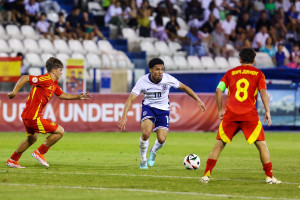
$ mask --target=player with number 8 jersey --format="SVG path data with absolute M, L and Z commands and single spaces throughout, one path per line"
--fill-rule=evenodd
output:
M 260 158 L 266 175 L 267 176 L 266 181 L 269 184 L 275 184 L 282 183 L 273 176 L 272 167 L 272 163 L 270 160 L 270 154 L 266 145 L 264 131 L 255 106 L 258 92 L 260 92 L 261 97 L 265 110 L 265 115 L 264 122 L 268 121 L 268 126 L 272 124 L 270 113 L 269 102 L 266 87 L 265 75 L 258 69 L 253 66 L 256 54 L 254 50 L 250 48 L 243 48 L 239 54 L 240 58 L 241 66 L 236 67 L 226 72 L 224 76 L 221 80 L 216 90 L 216 100 L 219 113 L 219 117 L 222 121 L 220 123 L 215 145 L 210 153 L 206 164 L 206 168 L 203 176 L 201 182 L 207 183 L 210 179 L 211 174 L 214 167 L 221 152 L 227 144 L 231 142 L 233 137 L 241 130 L 242 130 L 246 139 L 249 144 L 255 144 L 260 154 Z M 226 109 L 224 113 L 222 103 L 222 92 L 228 87 L 228 100 Z

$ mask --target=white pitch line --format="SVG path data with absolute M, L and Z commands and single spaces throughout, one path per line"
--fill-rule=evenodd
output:
M 199 196 L 199 195 L 204 196 L 216 197 L 229 198 L 250 199 L 258 199 L 283 200 L 300 200 L 300 199 L 292 198 L 279 197 L 279 198 L 274 197 L 258 196 L 248 196 L 236 195 L 220 194 L 206 193 L 188 192 L 174 191 L 154 190 L 139 189 L 125 188 L 114 188 L 94 187 L 75 186 L 53 185 L 47 185 L 27 184 L 22 184 L 4 183 L 0 183 L 0 185 L 5 186 L 20 186 L 25 187 L 23 186 L 30 187 L 43 187 L 47 188 L 64 189 L 72 189 L 93 190 L 111 190 L 116 191 L 137 192 L 153 193 L 168 194 L 188 195 L 192 195 Z
M 0 171 L 0 173 L 19 173 L 38 174 L 56 174 L 75 175 L 90 175 L 109 176 L 119 176 L 138 177 L 144 177 L 163 178 L 183 179 L 199 179 L 199 181 L 201 177 L 194 177 L 174 176 L 157 175 L 153 175 L 127 174 L 106 174 L 96 173 L 72 172 L 42 172 L 28 171 L 24 171 L 16 169 L 15 171 Z M 251 181 L 256 182 L 266 182 L 263 180 L 238 179 L 220 178 L 211 178 L 212 180 L 231 181 L 237 181 L 242 182 L 247 181 L 247 182 Z M 282 182 L 282 184 L 300 185 L 300 183 L 286 182 Z

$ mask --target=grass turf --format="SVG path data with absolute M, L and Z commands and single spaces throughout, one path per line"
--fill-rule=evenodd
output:
M 0 199 L 131 199 L 229 199 L 300 199 L 300 149 L 299 145 L 300 134 L 294 133 L 266 133 L 266 140 L 270 151 L 274 175 L 284 183 L 277 185 L 267 185 L 264 181 L 265 177 L 255 145 L 248 145 L 241 132 L 236 136 L 231 144 L 227 145 L 220 157 L 213 172 L 211 181 L 207 184 L 198 183 L 203 173 L 208 155 L 215 142 L 216 133 L 174 133 L 170 132 L 166 144 L 158 153 L 155 165 L 147 170 L 139 170 L 139 163 L 140 159 L 138 145 L 140 133 L 66 133 L 62 140 L 52 147 L 46 155 L 46 159 L 50 166 L 46 168 L 39 164 L 31 155 L 32 151 L 40 146 L 44 139 L 45 135 L 40 135 L 38 141 L 23 154 L 19 162 L 26 169 L 14 169 L 7 167 L 5 163 L 17 146 L 25 137 L 25 133 L 0 133 L 0 195 Z M 190 153 L 196 153 L 201 159 L 201 165 L 199 170 L 186 170 L 183 165 L 183 158 Z M 153 132 L 150 138 L 150 148 L 154 143 L 156 136 Z

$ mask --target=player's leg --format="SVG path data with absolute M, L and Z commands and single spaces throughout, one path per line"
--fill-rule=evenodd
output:
M 226 143 L 230 143 L 234 135 L 238 132 L 239 128 L 239 124 L 236 122 L 230 122 L 232 121 L 226 122 L 222 121 L 219 126 L 218 134 L 216 139 L 217 139 L 215 144 L 209 155 L 208 159 L 206 163 L 206 167 L 204 172 L 204 176 L 202 177 L 200 182 L 207 183 L 209 182 L 212 171 L 216 164 L 218 158 L 220 154 L 226 145 Z
M 272 163 L 270 158 L 270 154 L 266 144 L 265 139 L 264 131 L 262 125 L 260 121 L 249 121 L 247 122 L 243 122 L 241 123 L 241 127 L 246 138 L 248 143 L 250 144 L 254 143 L 256 146 L 258 150 L 260 155 L 260 159 L 263 166 L 263 170 L 264 170 L 267 177 L 266 182 L 270 184 L 277 184 L 282 183 L 273 177 L 272 168 Z
M 142 136 L 140 137 L 139 146 L 140 154 L 141 158 L 140 167 L 142 169 L 148 169 L 147 162 L 147 158 L 146 158 L 148 146 L 149 146 L 149 138 L 152 131 L 153 123 L 150 119 L 144 119 L 146 120 L 142 121 L 141 126 Z
M 158 150 L 162 148 L 165 144 L 166 143 L 166 139 L 168 132 L 168 130 L 166 129 L 157 129 L 157 140 L 156 138 L 154 146 L 150 148 L 150 155 L 148 161 L 148 163 L 150 167 L 154 166 L 157 153 Z
M 62 138 L 64 133 L 64 129 L 59 125 L 49 120 L 45 119 L 40 119 L 38 123 L 39 128 L 42 133 L 50 133 L 50 135 L 46 138 L 44 142 L 37 150 L 33 151 L 32 156 L 38 160 L 41 164 L 47 167 L 49 167 L 49 165 L 46 161 L 44 155 L 48 152 L 49 148 Z
M 272 167 L 272 163 L 270 158 L 270 154 L 265 141 L 257 141 L 259 140 L 255 141 L 255 144 L 259 152 L 261 161 L 263 166 L 263 170 L 264 170 L 267 177 L 266 178 L 266 182 L 269 184 L 279 184 L 282 182 L 278 180 L 273 176 Z
M 18 161 L 22 155 L 22 153 L 26 151 L 30 146 L 36 142 L 38 135 L 38 133 L 33 133 L 35 134 L 27 134 L 27 138 L 19 144 L 19 145 L 16 150 L 8 160 L 7 159 L 6 165 L 7 165 L 13 168 L 24 168 L 26 167 L 21 167 L 18 162 Z

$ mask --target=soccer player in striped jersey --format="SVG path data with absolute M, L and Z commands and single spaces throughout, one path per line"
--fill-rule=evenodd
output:
M 158 58 L 154 58 L 149 63 L 149 69 L 150 73 L 143 76 L 138 80 L 126 102 L 121 120 L 117 123 L 121 131 L 125 130 L 126 121 L 126 117 L 131 105 L 140 93 L 144 93 L 144 99 L 142 104 L 141 125 L 142 135 L 140 138 L 139 146 L 141 158 L 140 167 L 142 169 L 148 169 L 146 156 L 149 143 L 150 134 L 154 124 L 154 130 L 157 134 L 157 138 L 154 145 L 150 150 L 150 155 L 148 161 L 150 167 L 154 166 L 157 151 L 164 146 L 169 128 L 169 111 L 170 107 L 169 100 L 169 91 L 171 87 L 177 88 L 182 90 L 196 101 L 202 112 L 206 109 L 204 104 L 192 89 L 180 82 L 172 76 L 164 72 L 164 61 Z
M 33 151 L 32 156 L 38 160 L 43 166 L 49 167 L 49 165 L 46 161 L 44 155 L 52 145 L 53 145 L 63 137 L 64 131 L 63 127 L 47 119 L 43 119 L 42 113 L 43 109 L 46 105 L 53 94 L 57 95 L 60 99 L 73 100 L 83 100 L 91 98 L 88 93 L 72 94 L 64 93 L 58 85 L 58 80 L 62 74 L 63 64 L 59 59 L 50 56 L 46 63 L 47 74 L 38 76 L 27 75 L 23 75 L 16 84 L 12 92 L 8 93 L 8 97 L 12 99 L 16 96 L 19 90 L 28 82 L 33 86 L 26 103 L 26 106 L 21 116 L 26 130 L 27 138 L 19 144 L 16 150 L 6 162 L 7 165 L 13 168 L 23 168 L 18 161 L 22 155 L 30 146 L 36 142 L 39 133 L 45 134 L 50 133 L 50 135 L 46 138 L 44 142 L 37 150 Z
M 250 48 L 243 48 L 239 54 L 240 58 L 241 66 L 236 67 L 226 72 L 216 89 L 216 100 L 219 113 L 219 117 L 222 121 L 220 123 L 215 145 L 210 153 L 206 164 L 206 168 L 203 176 L 201 182 L 205 183 L 209 182 L 212 171 L 222 150 L 223 150 L 227 143 L 230 143 L 235 134 L 242 130 L 246 139 L 247 139 L 248 144 L 255 144 L 260 154 L 260 157 L 266 177 L 266 182 L 269 184 L 277 184 L 282 183 L 273 176 L 272 167 L 272 163 L 270 159 L 270 154 L 266 145 L 264 131 L 255 106 L 258 92 L 259 90 L 265 110 L 264 122 L 268 122 L 268 126 L 272 124 L 270 113 L 269 102 L 267 92 L 265 77 L 261 71 L 253 66 L 256 54 L 254 50 Z M 229 96 L 225 113 L 222 106 L 222 93 L 227 87 L 228 89 Z

